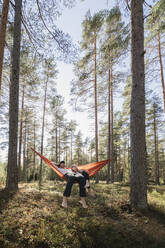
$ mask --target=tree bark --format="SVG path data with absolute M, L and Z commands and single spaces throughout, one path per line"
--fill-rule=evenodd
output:
M 71 130 L 71 156 L 70 154 L 71 158 L 70 156 L 70 162 L 72 166 L 72 147 L 73 143 L 72 145 L 73 141 L 72 142 L 73 138 L 72 137 L 73 135 Z
M 131 104 L 131 178 L 130 201 L 131 205 L 137 209 L 147 209 L 147 196 L 146 173 L 146 152 L 145 129 L 145 90 L 144 86 L 145 82 L 144 73 L 144 30 L 143 7 L 143 0 L 131 0 L 131 65 L 132 81 Z
M 41 141 L 41 153 L 43 156 L 43 146 L 44 136 L 45 120 L 46 104 L 47 95 L 47 91 L 48 77 L 45 84 L 45 89 L 44 100 L 43 113 L 42 122 L 42 126 Z M 40 160 L 40 164 L 39 179 L 39 188 L 41 188 L 42 180 L 42 159 Z
M 160 64 L 161 78 L 162 87 L 163 95 L 164 109 L 164 113 L 165 111 L 165 88 L 164 77 L 163 68 L 162 59 L 161 48 L 160 35 L 160 31 L 158 31 L 158 46 L 159 60 Z
M 60 125 L 60 121 L 59 123 L 59 149 L 58 147 L 59 153 L 59 161 L 60 163 L 61 155 L 61 134 Z
M 13 43 L 12 60 L 12 64 L 11 83 L 10 90 L 9 111 L 9 143 L 8 158 L 7 173 L 6 188 L 10 190 L 14 190 L 18 189 L 18 178 L 17 157 L 17 152 L 18 130 L 18 125 L 19 93 L 19 84 L 20 62 L 20 54 L 21 32 L 21 18 L 22 4 L 22 0 L 17 0 L 15 3 L 15 8 L 14 29 L 14 39 Z
M 22 103 L 21 107 L 20 122 L 20 127 L 19 142 L 19 147 L 18 162 L 18 179 L 20 182 L 21 167 L 21 161 L 22 145 L 22 134 L 23 124 L 23 120 L 24 104 L 24 93 L 25 85 L 23 85 L 22 92 Z
M 33 156 L 33 180 L 35 180 L 36 170 L 36 154 L 34 151 Z M 33 136 L 33 145 L 35 151 L 36 148 L 36 126 L 35 121 L 34 119 L 34 123 Z
M 3 2 L 2 13 L 0 27 L 0 93 L 1 95 L 2 75 L 3 63 L 4 57 L 5 41 L 6 33 L 6 29 L 8 18 L 9 2 L 9 0 L 4 0 Z
M 111 68 L 111 74 L 110 89 L 110 157 L 113 158 L 114 151 L 114 147 L 113 132 L 113 91 L 112 76 L 112 65 Z M 112 159 L 111 164 L 111 181 L 113 184 L 114 180 L 114 162 Z
M 97 105 L 97 50 L 96 39 L 96 35 L 95 33 L 94 49 L 94 88 L 95 104 L 95 148 L 96 158 L 96 162 L 98 162 L 98 120 Z M 99 178 L 97 173 L 96 178 L 96 183 L 100 182 L 99 181 Z
M 155 164 L 154 168 L 155 166 L 155 182 L 158 186 L 160 184 L 159 181 L 159 166 L 158 151 L 158 142 L 157 129 L 156 116 L 156 112 L 154 108 L 154 146 Z
M 56 165 L 58 162 L 58 135 L 57 122 L 57 115 L 56 117 L 56 123 L 55 134 L 55 138 L 56 142 L 55 140 L 56 144 Z
M 26 165 L 27 167 L 26 158 L 26 151 L 27 137 L 27 122 L 25 119 L 24 132 L 23 138 L 24 136 L 23 141 L 23 176 L 22 174 L 23 181 L 27 181 L 27 170 Z
M 111 109 L 110 104 L 110 90 L 111 74 L 110 70 L 109 68 L 108 75 L 108 151 L 107 156 L 108 154 L 107 159 L 111 158 L 110 157 L 110 144 L 111 146 L 110 137 L 110 107 Z M 108 163 L 107 179 L 107 183 L 110 183 L 110 163 Z

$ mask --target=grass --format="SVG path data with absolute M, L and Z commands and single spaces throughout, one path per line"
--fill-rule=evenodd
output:
M 96 197 L 92 197 L 88 196 L 87 201 L 89 206 L 88 210 L 82 208 L 78 201 L 79 199 L 77 185 L 74 185 L 71 196 L 69 200 L 69 207 L 67 211 L 60 206 L 65 185 L 64 183 L 45 182 L 40 192 L 36 183 L 22 184 L 19 185 L 19 191 L 15 192 L 6 192 L 1 185 L 0 194 L 0 248 L 48 248 L 97 248 L 101 247 L 108 248 L 165 248 L 165 186 L 149 186 L 148 194 L 149 210 L 144 213 L 131 210 L 128 203 L 129 195 L 129 187 L 119 184 L 98 184 L 92 186 L 96 193 Z

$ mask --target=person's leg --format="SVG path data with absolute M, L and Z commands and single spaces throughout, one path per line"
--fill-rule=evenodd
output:
M 89 177 L 89 175 L 84 169 L 81 173 L 84 177 L 86 181 L 85 188 L 90 188 Z
M 66 174 L 67 181 L 66 186 L 64 191 L 63 196 L 62 206 L 65 208 L 67 208 L 67 197 L 69 197 L 70 196 L 72 187 L 74 182 L 75 182 L 75 178 L 71 176 L 67 176 Z
M 74 182 L 75 182 L 75 177 L 73 176 L 66 176 L 67 180 L 66 186 L 64 191 L 63 196 L 68 197 L 70 196 L 72 187 Z
M 90 186 L 89 175 L 84 169 L 82 172 L 81 170 L 81 173 L 84 177 L 86 181 L 85 187 L 88 191 L 88 194 L 92 196 L 95 196 L 95 194 L 92 190 Z
M 79 191 L 81 199 L 80 203 L 82 204 L 83 208 L 88 208 L 88 206 L 87 206 L 85 198 L 86 198 L 86 191 L 85 187 L 84 187 L 86 182 L 84 177 L 79 177 L 78 179 L 77 177 L 77 181 L 79 184 Z

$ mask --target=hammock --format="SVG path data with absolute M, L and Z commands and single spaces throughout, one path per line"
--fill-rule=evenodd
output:
M 113 160 L 111 159 L 107 159 L 109 160 L 105 160 L 98 162 L 96 162 L 84 165 L 78 166 L 77 166 L 79 170 L 87 170 L 89 172 L 89 176 L 92 177 L 94 175 L 100 170 L 107 164 L 111 161 Z M 55 167 L 53 162 L 49 160 L 44 156 L 40 154 L 40 153 L 36 151 L 31 147 L 32 150 L 43 159 L 44 162 L 57 173 L 58 177 L 59 176 L 66 181 L 67 180 L 63 174 L 58 170 L 59 169 Z M 67 169 L 69 169 L 68 167 Z

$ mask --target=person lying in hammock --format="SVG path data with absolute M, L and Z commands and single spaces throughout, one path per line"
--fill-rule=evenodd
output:
M 77 182 L 79 185 L 79 191 L 81 199 L 80 203 L 82 204 L 83 208 L 87 208 L 89 206 L 87 206 L 85 198 L 86 198 L 86 190 L 87 186 L 88 188 L 90 187 L 89 182 L 89 176 L 87 172 L 85 171 L 79 172 L 77 167 L 73 165 L 71 169 L 66 169 L 65 166 L 65 162 L 63 161 L 61 161 L 58 167 L 58 169 L 67 179 L 66 187 L 65 188 L 63 195 L 62 207 L 67 208 L 67 197 L 69 197 L 70 196 L 72 187 L 75 182 Z M 54 165 L 55 166 L 57 167 L 58 166 Z

